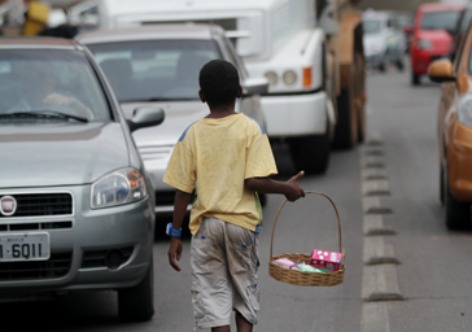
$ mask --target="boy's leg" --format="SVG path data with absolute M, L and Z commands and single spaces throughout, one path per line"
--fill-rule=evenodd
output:
M 237 332 L 252 332 L 253 330 L 253 324 L 247 321 L 240 313 L 236 311 L 236 320 Z
M 218 327 L 215 327 L 211 329 L 211 332 L 230 332 L 230 326 L 222 326 Z

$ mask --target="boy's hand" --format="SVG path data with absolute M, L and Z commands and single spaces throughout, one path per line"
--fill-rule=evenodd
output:
M 170 265 L 177 271 L 180 271 L 181 269 L 178 263 L 176 262 L 180 260 L 183 248 L 181 239 L 176 237 L 172 237 L 171 240 L 170 246 L 168 252 L 168 257 Z
M 305 197 L 305 192 L 298 182 L 299 179 L 304 176 L 304 171 L 300 171 L 299 173 L 291 177 L 287 182 L 288 186 L 289 184 L 289 189 L 285 195 L 287 199 L 288 200 L 292 202 L 297 200 L 302 197 Z

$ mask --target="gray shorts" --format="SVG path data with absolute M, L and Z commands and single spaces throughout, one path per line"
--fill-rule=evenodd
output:
M 197 328 L 207 328 L 230 325 L 232 312 L 236 310 L 247 320 L 253 324 L 257 324 L 257 314 L 259 310 L 259 294 L 257 270 L 259 264 L 258 255 L 258 235 L 253 231 L 213 218 L 205 218 L 197 234 L 192 237 L 191 244 L 192 294 L 195 322 Z

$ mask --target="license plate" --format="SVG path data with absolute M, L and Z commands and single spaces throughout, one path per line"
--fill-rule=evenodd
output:
M 39 233 L 12 233 L 0 235 L 0 262 L 25 261 L 30 261 L 47 260 L 50 256 L 50 247 L 49 234 L 45 232 L 41 232 Z

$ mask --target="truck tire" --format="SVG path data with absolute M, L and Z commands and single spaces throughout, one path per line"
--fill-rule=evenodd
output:
M 470 223 L 471 214 L 470 205 L 466 203 L 458 202 L 453 196 L 450 190 L 448 182 L 445 182 L 445 217 L 446 225 L 449 230 L 461 230 L 466 228 Z M 444 174 L 445 178 L 448 175 Z
M 133 287 L 124 289 L 118 289 L 118 310 L 120 319 L 124 321 L 148 321 L 153 317 L 154 313 L 153 272 L 152 255 L 151 258 L 151 263 L 145 276 L 140 283 Z
M 333 144 L 335 148 L 340 149 L 350 149 L 356 146 L 359 139 L 358 132 L 358 121 L 352 99 L 351 92 L 346 89 L 342 89 L 339 97 L 337 102 L 338 106 L 338 118 L 337 123 L 335 129 L 335 134 Z
M 324 174 L 326 171 L 329 163 L 330 153 L 330 134 L 328 129 L 324 135 L 310 136 L 297 138 L 293 138 L 289 140 L 290 151 L 292 159 L 297 171 L 304 170 L 306 174 Z

